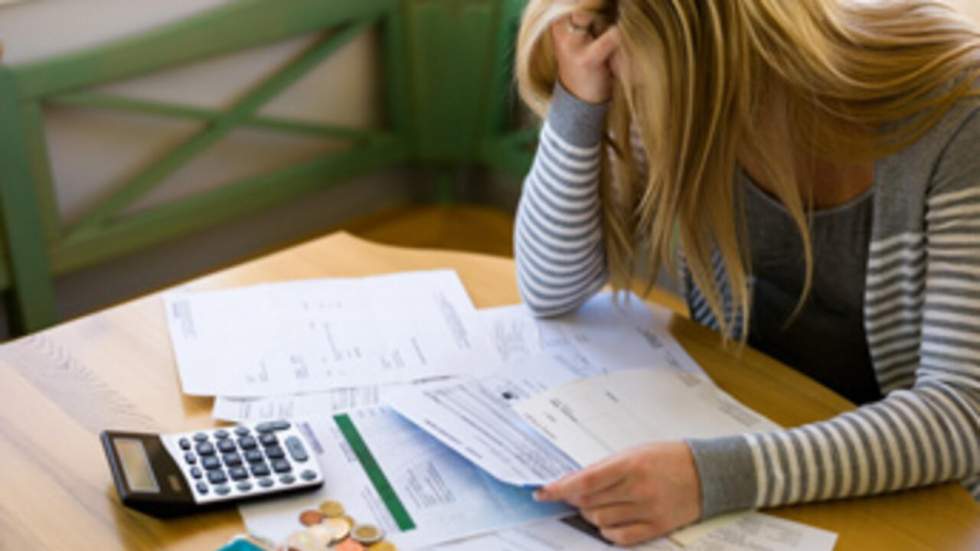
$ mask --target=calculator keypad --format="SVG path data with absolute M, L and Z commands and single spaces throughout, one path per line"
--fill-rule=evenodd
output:
M 172 452 L 179 461 L 199 503 L 272 493 L 280 489 L 314 485 L 320 478 L 316 462 L 310 462 L 306 446 L 293 424 L 287 421 L 262 422 L 252 427 L 244 426 L 185 434 L 163 435 L 170 443 Z

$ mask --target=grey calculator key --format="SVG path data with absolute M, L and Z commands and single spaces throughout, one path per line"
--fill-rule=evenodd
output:
M 279 477 L 279 481 L 283 484 L 291 484 L 295 482 L 295 477 L 289 474 L 284 474 Z
M 182 450 L 189 450 L 191 446 L 189 438 L 183 437 L 179 439 L 179 445 Z
M 271 423 L 273 430 L 279 431 L 280 430 L 285 430 L 289 429 L 291 425 L 290 422 L 283 420 L 272 421 Z
M 202 458 L 202 465 L 205 469 L 210 470 L 216 469 L 221 467 L 221 462 L 217 457 L 212 455 L 213 456 L 206 456 Z
M 256 425 L 255 430 L 260 433 L 269 433 L 275 431 L 274 426 L 272 422 L 263 422 Z
M 219 495 L 223 496 L 229 494 L 231 490 L 229 486 L 225 484 L 220 484 L 222 485 L 215 486 L 215 492 Z
M 227 430 L 221 429 L 216 430 L 214 433 L 215 438 L 219 439 L 219 440 L 228 438 L 229 434 Z
M 266 476 L 267 477 L 262 477 L 258 479 L 258 483 L 260 487 L 266 488 L 271 487 L 274 483 L 274 481 L 270 478 Z
M 286 447 L 292 459 L 298 462 L 305 462 L 308 458 L 307 452 L 300 439 L 296 436 L 288 436 L 285 441 Z
M 208 435 L 202 432 L 197 432 L 199 433 L 194 434 L 193 439 L 197 442 L 204 442 L 208 440 Z
M 271 459 L 281 459 L 285 457 L 285 454 L 282 448 L 278 446 L 271 446 L 266 449 L 266 455 Z
M 224 453 L 232 452 L 236 450 L 235 442 L 230 439 L 226 438 L 218 441 L 217 446 L 218 450 Z
M 208 481 L 213 484 L 221 484 L 227 482 L 227 478 L 223 470 L 218 469 L 216 470 L 212 470 L 208 472 Z
M 190 469 L 190 472 L 193 478 L 198 479 L 202 477 L 202 471 L 197 467 L 195 466 Z
M 236 484 L 236 488 L 241 491 L 245 492 L 250 490 L 252 489 L 252 485 L 250 482 L 246 481 L 241 481 Z
M 287 460 L 283 459 L 276 459 L 272 461 L 272 469 L 277 473 L 286 473 L 292 470 L 291 466 Z
M 196 489 L 200 494 L 204 495 L 208 494 L 209 490 L 207 484 L 202 481 L 201 481 L 196 484 Z
M 314 480 L 316 477 L 316 473 L 313 471 L 308 469 L 301 472 L 300 477 L 305 480 L 308 481 Z
M 242 465 L 242 460 L 240 455 L 236 453 L 227 453 L 222 456 L 224 464 L 230 467 Z
M 205 442 L 198 442 L 195 448 L 198 454 L 203 456 L 210 455 L 214 454 L 215 450 L 213 445 L 209 442 L 203 441 Z
M 251 471 L 254 476 L 258 477 L 263 476 L 267 476 L 270 472 L 269 467 L 263 462 L 259 463 L 254 463 L 250 465 Z
M 245 460 L 251 463 L 263 461 L 264 458 L 262 452 L 258 450 L 253 449 L 245 451 Z
M 241 437 L 238 442 L 240 447 L 244 450 L 248 450 L 253 449 L 257 447 L 257 443 L 254 437 L 246 435 Z
M 242 437 L 248 435 L 250 432 L 248 428 L 244 426 L 238 426 L 234 428 L 234 433 L 239 436 Z
M 187 451 L 184 455 L 185 462 L 191 465 L 195 464 L 197 461 L 197 457 L 193 452 Z
M 247 470 L 243 467 L 231 467 L 228 471 L 230 478 L 234 480 L 241 480 L 249 477 Z
M 260 435 L 259 439 L 263 446 L 270 446 L 277 445 L 278 441 L 275 435 L 271 433 L 265 433 Z

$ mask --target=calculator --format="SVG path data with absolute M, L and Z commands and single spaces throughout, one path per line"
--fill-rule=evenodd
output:
M 280 420 L 255 424 L 198 431 L 166 434 L 113 431 L 103 431 L 100 436 L 117 492 L 125 505 L 148 514 L 161 517 L 182 515 L 239 503 L 248 500 L 270 497 L 317 488 L 323 484 L 323 476 L 317 461 L 310 453 L 310 443 L 304 434 L 312 434 L 307 426 Z

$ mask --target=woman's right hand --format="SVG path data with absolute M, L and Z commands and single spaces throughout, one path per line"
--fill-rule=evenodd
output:
M 604 103 L 611 97 L 614 72 L 619 43 L 619 32 L 615 25 L 608 27 L 597 36 L 593 36 L 597 15 L 587 11 L 577 11 L 553 23 L 551 30 L 561 83 L 565 89 L 581 100 L 592 103 Z

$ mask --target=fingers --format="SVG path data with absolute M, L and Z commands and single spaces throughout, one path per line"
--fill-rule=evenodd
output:
M 633 503 L 618 503 L 616 504 L 608 505 L 597 507 L 581 509 L 580 513 L 587 521 L 601 529 L 627 525 L 642 522 L 646 513 L 645 509 L 641 504 Z
M 654 538 L 663 535 L 666 531 L 651 523 L 638 522 L 638 523 L 599 529 L 602 536 L 617 545 L 622 546 L 631 546 Z
M 538 490 L 535 494 L 535 498 L 542 501 L 554 501 L 561 500 L 579 506 L 583 498 L 612 488 L 624 480 L 628 472 L 623 462 L 614 460 L 597 464 L 576 473 L 569 475 Z
M 606 63 L 610 58 L 618 49 L 620 38 L 619 29 L 614 26 L 608 29 L 591 43 L 587 48 L 587 53 L 594 63 Z

